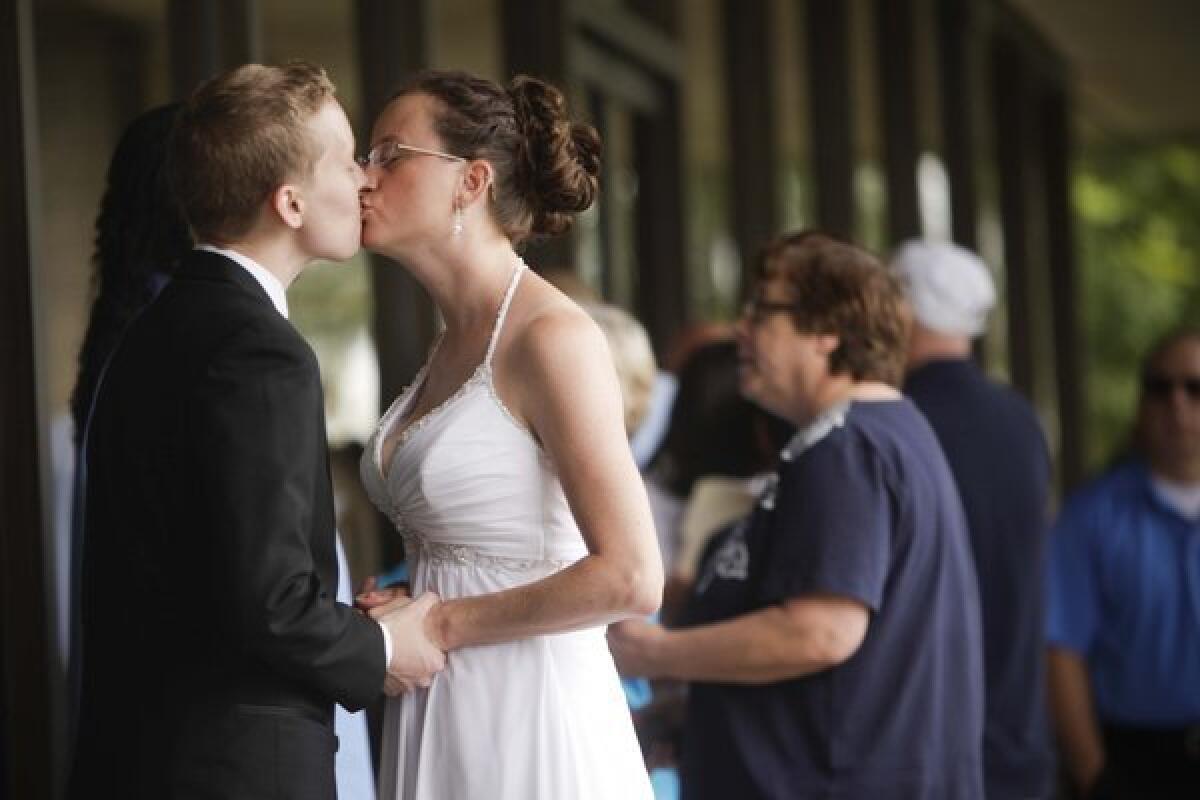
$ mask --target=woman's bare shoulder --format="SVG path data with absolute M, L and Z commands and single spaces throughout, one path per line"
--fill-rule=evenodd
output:
M 557 289 L 538 279 L 538 284 L 512 333 L 510 348 L 510 362 L 526 377 L 536 379 L 540 376 L 558 373 L 562 370 L 594 366 L 593 359 L 605 364 L 608 358 L 607 345 L 602 332 L 585 310 Z

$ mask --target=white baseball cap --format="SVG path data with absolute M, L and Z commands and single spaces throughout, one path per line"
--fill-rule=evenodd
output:
M 892 267 L 904 281 L 906 293 L 917 321 L 929 329 L 949 335 L 978 336 L 985 330 L 987 316 L 996 303 L 996 291 L 990 271 L 981 258 L 971 251 L 952 243 L 911 240 L 901 245 L 892 256 Z

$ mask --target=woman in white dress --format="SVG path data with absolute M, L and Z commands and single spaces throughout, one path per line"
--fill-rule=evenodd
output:
M 446 322 L 424 368 L 384 415 L 361 464 L 366 489 L 404 536 L 414 596 L 433 591 L 443 599 L 426 618 L 426 633 L 448 654 L 447 667 L 430 685 L 389 702 L 384 727 L 381 798 L 556 798 L 650 798 L 651 791 L 605 635 L 606 624 L 655 611 L 661 599 L 662 570 L 645 493 L 626 440 L 619 389 L 602 334 L 583 311 L 524 265 L 514 249 L 530 235 L 560 233 L 594 200 L 601 144 L 594 130 L 568 120 L 560 92 L 540 81 L 519 76 L 508 88 L 462 73 L 422 72 L 387 104 L 373 126 L 363 199 L 363 245 L 400 263 L 426 288 Z M 390 598 L 376 591 L 361 601 L 370 606 Z

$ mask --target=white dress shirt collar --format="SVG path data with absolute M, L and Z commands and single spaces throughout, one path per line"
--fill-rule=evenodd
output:
M 279 313 L 285 318 L 289 317 L 289 312 L 285 288 L 282 283 L 275 275 L 247 256 L 234 250 L 222 248 L 209 244 L 198 244 L 196 249 L 208 251 L 224 256 L 238 264 L 253 276 L 262 287 Z
M 1151 473 L 1151 485 L 1161 501 L 1181 515 L 1192 521 L 1200 521 L 1200 484 L 1186 484 L 1173 481 Z

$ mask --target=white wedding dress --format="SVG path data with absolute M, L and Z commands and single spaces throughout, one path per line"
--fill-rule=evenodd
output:
M 435 677 L 430 688 L 389 700 L 385 714 L 379 800 L 567 800 L 651 798 L 652 793 L 628 710 L 602 626 L 575 632 L 541 636 L 503 644 L 462 648 L 449 654 L 446 669 Z M 429 363 L 383 417 L 364 454 L 361 472 L 367 492 L 403 535 L 414 597 L 431 589 L 446 599 L 496 592 L 547 577 L 587 554 L 553 465 L 526 428 L 509 413 L 494 390 L 491 362 L 508 308 L 525 266 L 518 264 L 503 300 L 483 363 L 454 395 L 405 429 L 385 470 L 381 458 L 381 443 L 396 424 L 403 424 Z

